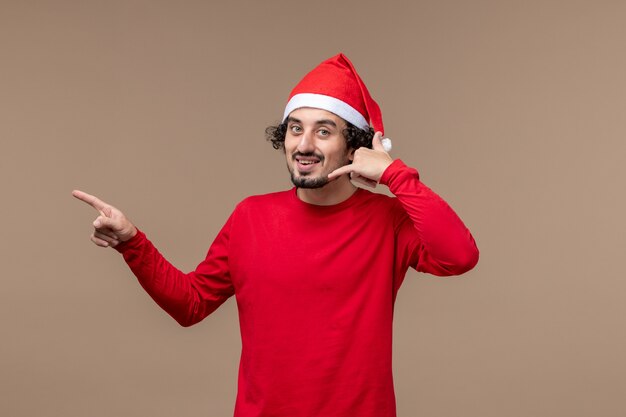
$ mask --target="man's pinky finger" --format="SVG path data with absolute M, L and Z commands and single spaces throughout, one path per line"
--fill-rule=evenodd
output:
M 119 240 L 115 237 L 102 232 L 103 231 L 95 231 L 93 235 L 97 238 L 108 243 L 108 245 L 112 246 L 112 247 L 118 244 Z
M 104 241 L 104 240 L 97 237 L 92 234 L 91 239 L 92 242 L 98 246 L 103 247 L 108 247 L 110 246 L 108 242 Z
M 351 180 L 360 183 L 369 187 L 374 188 L 379 184 L 375 181 L 359 175 L 355 175 L 354 177 L 351 177 Z

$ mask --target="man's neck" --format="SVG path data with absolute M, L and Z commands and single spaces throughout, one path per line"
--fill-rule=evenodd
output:
M 338 204 L 346 200 L 353 195 L 357 188 L 350 181 L 347 176 L 343 176 L 331 182 L 320 188 L 311 189 L 301 188 L 297 188 L 297 194 L 299 199 L 304 202 L 315 205 L 326 206 Z

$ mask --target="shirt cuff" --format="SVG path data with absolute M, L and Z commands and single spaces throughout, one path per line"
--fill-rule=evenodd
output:
M 113 248 L 120 253 L 125 253 L 126 251 L 140 247 L 143 243 L 147 239 L 145 235 L 141 230 L 137 229 L 137 233 L 133 237 L 126 241 L 120 243 Z
M 419 175 L 418 171 L 414 168 L 409 167 L 400 159 L 395 159 L 386 169 L 383 173 L 379 181 L 379 183 L 387 186 L 397 178 L 403 175 L 407 175 L 414 176 L 419 180 Z

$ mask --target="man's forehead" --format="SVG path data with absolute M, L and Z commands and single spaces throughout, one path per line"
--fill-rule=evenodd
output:
M 346 124 L 345 120 L 333 113 L 326 110 L 314 108 L 305 107 L 294 110 L 290 113 L 287 119 L 287 122 L 291 121 L 295 122 L 317 124 L 329 124 L 337 126 L 345 126 Z

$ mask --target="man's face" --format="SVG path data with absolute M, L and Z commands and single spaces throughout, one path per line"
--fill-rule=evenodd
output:
M 346 127 L 346 122 L 334 114 L 324 110 L 312 108 L 301 108 L 293 111 L 287 119 L 287 130 L 284 143 L 287 163 L 293 184 L 300 188 L 320 188 L 328 183 L 328 174 L 336 169 L 349 163 L 353 153 L 347 148 L 347 144 L 342 132 Z

